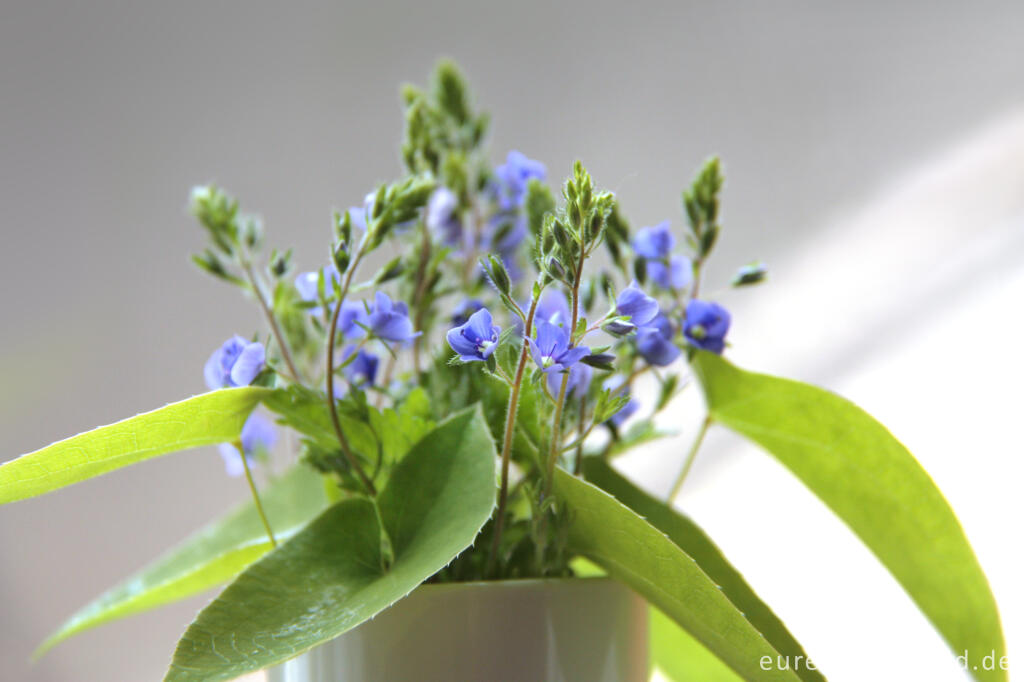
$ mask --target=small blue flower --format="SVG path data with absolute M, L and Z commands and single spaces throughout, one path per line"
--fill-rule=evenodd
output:
M 684 289 L 691 284 L 693 277 L 693 266 L 691 261 L 684 256 L 678 255 L 670 258 L 667 265 L 663 260 L 648 260 L 646 264 L 647 274 L 653 282 L 662 288 L 675 291 Z
M 656 260 L 667 260 L 675 244 L 675 238 L 671 231 L 669 221 L 665 221 L 657 225 L 650 227 L 645 227 L 638 230 L 632 241 L 633 249 L 637 255 L 647 259 Z
M 566 393 L 567 397 L 575 392 L 579 392 L 579 395 L 585 395 L 591 383 L 593 376 L 593 370 L 590 366 L 583 363 L 577 363 L 570 368 L 568 372 L 569 376 Z M 560 389 L 563 373 L 548 373 L 547 378 L 549 391 L 556 396 Z
M 500 210 L 507 211 L 519 208 L 523 203 L 530 179 L 544 180 L 546 176 L 546 168 L 542 163 L 528 158 L 520 152 L 514 150 L 509 152 L 506 162 L 495 169 L 496 182 L 492 187 L 492 192 Z
M 656 300 L 643 292 L 635 282 L 633 282 L 618 295 L 616 302 L 616 314 L 629 317 L 629 324 L 636 328 L 645 326 L 659 314 L 659 306 Z
M 254 463 L 254 455 L 272 448 L 277 439 L 277 431 L 273 424 L 261 414 L 254 412 L 249 417 L 243 426 L 240 436 L 240 440 L 244 454 L 250 464 Z M 227 475 L 234 477 L 241 476 L 244 472 L 244 466 L 238 449 L 235 445 L 228 443 L 222 443 L 217 447 L 224 462 Z
M 363 338 L 366 334 L 366 328 L 370 327 L 370 315 L 367 309 L 367 304 L 362 301 L 344 301 L 339 314 L 337 328 L 346 339 L 354 339 Z
M 402 343 L 409 342 L 418 336 L 423 332 L 414 332 L 412 322 L 409 318 L 407 306 L 402 302 L 393 303 L 389 297 L 383 292 L 377 292 L 375 296 L 375 305 L 368 317 L 368 325 L 374 336 L 383 340 Z
M 324 279 L 325 297 L 329 298 L 334 294 L 333 285 L 341 280 L 336 269 L 332 264 L 318 271 L 312 271 L 299 274 L 295 280 L 295 286 L 302 300 L 308 302 L 318 301 L 318 293 L 319 279 L 322 273 Z M 308 310 L 312 315 L 319 316 L 323 312 L 319 306 Z
M 717 303 L 698 300 L 692 300 L 687 304 L 683 330 L 684 334 L 690 344 L 698 348 L 720 354 L 724 351 L 725 339 L 731 323 L 731 317 L 728 311 Z
M 453 311 L 451 320 L 453 325 L 458 326 L 464 325 L 472 314 L 484 308 L 484 304 L 479 299 L 465 299 L 459 303 Z
M 459 356 L 463 362 L 484 361 L 490 357 L 496 348 L 501 328 L 494 325 L 491 314 L 486 308 L 482 308 L 471 315 L 465 324 L 450 329 L 447 334 L 447 341 L 450 346 Z
M 379 363 L 379 359 L 377 355 L 364 349 L 353 346 L 347 346 L 342 353 L 342 358 L 346 361 L 355 353 L 355 358 L 345 366 L 342 371 L 351 384 L 360 387 L 374 385 Z
M 535 338 L 530 341 L 530 350 L 535 362 L 544 373 L 560 372 L 571 367 L 584 357 L 590 354 L 589 348 L 582 346 L 570 347 L 570 331 L 566 327 L 554 325 L 544 319 L 535 320 Z
M 671 323 L 666 316 L 659 314 L 648 325 L 638 331 L 636 339 L 637 348 L 641 355 L 649 364 L 657 366 L 667 366 L 677 359 L 681 352 L 679 348 L 672 342 L 674 331 Z
M 560 289 L 554 288 L 549 288 L 543 292 L 535 310 L 535 320 L 544 320 L 552 324 L 566 326 L 571 321 L 569 304 L 565 295 Z
M 444 246 L 459 246 L 462 241 L 462 223 L 457 212 L 459 202 L 457 196 L 448 188 L 441 186 L 434 191 L 429 199 L 426 211 L 426 225 Z
M 236 335 L 227 341 L 210 356 L 204 367 L 204 376 L 207 386 L 212 390 L 227 387 L 248 386 L 265 367 L 265 350 L 262 344 L 248 341 L 242 337 Z

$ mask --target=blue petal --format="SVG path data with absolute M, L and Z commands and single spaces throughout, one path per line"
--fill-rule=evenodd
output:
M 478 341 L 486 340 L 493 341 L 496 339 L 495 329 L 493 325 L 493 320 L 491 314 L 485 307 L 471 315 L 465 326 L 465 331 L 467 336 Z
M 249 343 L 242 351 L 230 372 L 231 383 L 235 386 L 247 386 L 253 381 L 263 368 L 265 364 L 265 351 L 263 345 L 259 343 Z
M 244 452 L 248 454 L 270 449 L 277 442 L 277 430 L 271 421 L 258 412 L 254 412 L 249 417 L 241 430 L 240 439 Z
M 226 443 L 218 444 L 218 451 L 224 462 L 226 474 L 231 477 L 241 477 L 244 473 L 244 468 L 240 453 L 234 445 Z
M 675 244 L 675 238 L 671 231 L 669 221 L 665 221 L 652 227 L 645 227 L 638 230 L 632 241 L 633 248 L 637 255 L 647 259 L 656 260 L 667 259 Z
M 449 346 L 465 360 L 465 356 L 473 356 L 475 360 L 478 348 L 476 343 L 465 337 L 462 328 L 453 328 L 448 331 L 446 336 Z
M 214 390 L 225 387 L 227 381 L 227 377 L 221 366 L 221 358 L 222 350 L 219 348 L 211 354 L 204 366 L 204 379 L 209 389 Z
M 590 351 L 588 347 L 578 346 L 567 350 L 557 357 L 558 363 L 567 368 L 575 364 L 584 357 L 590 354 Z
M 621 315 L 628 315 L 630 318 L 629 322 L 637 326 L 643 326 L 655 318 L 659 311 L 659 307 L 657 301 L 643 292 L 634 282 L 620 293 L 617 299 L 616 306 L 617 313 Z

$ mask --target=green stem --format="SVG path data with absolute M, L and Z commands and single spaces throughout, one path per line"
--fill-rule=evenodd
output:
M 239 441 L 235 444 L 241 456 L 242 461 L 246 478 L 257 510 L 272 546 L 276 548 L 278 544 L 272 530 L 266 515 L 260 498 L 248 463 L 248 459 L 243 450 Z
M 586 395 L 584 394 L 580 400 L 578 431 L 578 443 L 576 447 L 576 453 L 573 474 L 579 476 L 582 470 L 583 448 L 583 444 L 593 425 L 585 429 L 584 424 L 586 416 Z
M 276 316 L 267 301 L 261 284 L 257 279 L 248 258 L 240 258 L 240 263 L 246 275 L 255 296 L 266 318 L 279 347 L 283 358 L 291 375 L 289 378 L 295 383 L 299 383 L 299 374 L 293 361 L 289 347 L 276 318 Z
M 711 416 L 709 414 L 703 421 L 699 431 L 684 461 L 683 466 L 672 487 L 667 500 L 670 504 L 676 498 L 694 462 L 697 453 L 701 445 L 712 422 Z
M 539 297 L 535 297 L 531 302 L 524 329 L 524 338 L 515 376 L 510 391 L 501 457 L 501 477 L 494 531 L 486 565 L 485 575 L 490 575 L 496 560 L 502 534 L 508 497 L 508 486 L 511 450 L 520 392 L 523 377 L 528 358 L 528 345 Z
M 356 257 L 349 268 L 333 312 L 329 326 L 327 354 L 326 398 L 333 426 L 344 456 L 371 498 L 376 496 L 376 489 L 372 482 L 366 474 L 352 450 L 342 429 L 334 395 L 334 356 L 337 326 L 342 304 L 347 294 L 354 273 L 363 255 L 363 250 L 361 246 Z

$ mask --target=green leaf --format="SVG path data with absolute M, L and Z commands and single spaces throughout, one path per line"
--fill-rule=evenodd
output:
M 450 417 L 418 443 L 396 467 L 376 502 L 360 496 L 335 504 L 294 537 L 244 571 L 223 593 L 201 612 L 179 643 L 166 678 L 167 682 L 224 680 L 283 661 L 349 630 L 401 599 L 470 545 L 492 512 L 495 500 L 495 447 L 479 407 L 469 409 Z M 385 566 L 381 531 L 386 532 L 394 558 L 391 566 Z
M 233 441 L 237 439 L 248 416 L 261 399 L 271 392 L 267 389 L 251 387 L 218 390 L 203 394 L 56 442 L 44 448 L 17 458 L 0 466 L 0 505 L 38 495 L 153 457 L 195 447 Z
M 761 657 L 768 656 L 775 660 L 779 654 L 703 571 L 694 560 L 656 528 L 601 489 L 558 469 L 553 483 L 557 498 L 571 518 L 568 541 L 570 550 L 583 555 L 635 590 L 671 618 L 744 679 L 761 681 L 782 680 L 797 682 L 800 678 L 791 671 L 773 669 L 767 672 L 760 667 Z
M 808 661 L 807 653 L 768 606 L 764 603 L 701 528 L 690 519 L 639 488 L 598 457 L 587 457 L 584 461 L 584 473 L 587 479 L 612 495 L 659 530 L 696 562 L 703 572 L 718 585 L 723 593 L 774 648 L 791 661 Z M 669 648 L 653 645 L 652 649 L 656 663 L 664 669 L 684 669 L 699 661 L 703 669 L 708 666 L 692 655 L 692 647 L 684 651 L 674 645 Z M 809 682 L 823 682 L 825 678 L 821 673 L 802 666 L 794 672 L 802 679 Z M 687 679 L 706 679 L 704 673 L 697 674 L 695 670 Z
M 985 576 L 954 513 L 927 473 L 900 442 L 880 423 L 852 403 L 827 391 L 794 381 L 743 371 L 717 356 L 700 351 L 692 364 L 703 386 L 712 418 L 759 444 L 783 463 L 851 528 L 892 573 L 957 654 L 983 655 L 994 651 L 997 660 L 1006 653 L 996 603 Z M 1005 670 L 976 670 L 971 673 L 979 680 L 1006 680 Z
M 58 643 L 89 628 L 185 598 L 231 579 L 247 566 L 272 548 L 253 501 L 249 501 L 222 519 L 207 526 L 159 559 L 80 610 L 42 644 L 35 655 L 39 656 Z M 328 505 L 323 477 L 304 466 L 297 466 L 265 489 L 260 496 L 276 538 L 279 542 L 293 535 Z
M 707 650 L 703 645 L 657 608 L 650 608 L 649 635 L 652 669 L 656 669 L 663 675 L 674 682 L 737 682 L 743 679 Z

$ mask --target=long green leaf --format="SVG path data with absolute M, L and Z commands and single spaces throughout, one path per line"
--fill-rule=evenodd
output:
M 156 456 L 195 447 L 233 441 L 238 438 L 245 420 L 262 398 L 270 393 L 268 389 L 252 387 L 219 390 L 203 394 L 59 441 L 37 451 L 23 455 L 0 466 L 0 505 L 39 495 Z
M 101 624 L 188 597 L 231 579 L 247 566 L 272 548 L 254 504 L 250 500 L 222 519 L 209 525 L 156 561 L 77 612 L 39 647 L 36 657 L 70 636 Z M 323 476 L 300 464 L 262 491 L 261 498 L 275 536 L 280 541 L 292 536 L 327 506 Z
M 584 460 L 584 472 L 586 479 L 608 492 L 659 530 L 695 561 L 704 573 L 719 586 L 723 593 L 776 650 L 792 662 L 808 660 L 807 654 L 799 643 L 767 605 L 761 600 L 740 574 L 699 526 L 686 516 L 646 493 L 616 471 L 601 457 L 589 457 Z M 655 661 L 665 668 L 672 667 L 677 672 L 697 660 L 689 651 L 681 652 L 676 649 L 653 646 Z M 823 682 L 825 678 L 821 673 L 801 665 L 794 670 L 804 682 Z M 689 679 L 705 679 L 702 675 Z
M 612 576 L 626 583 L 676 622 L 745 680 L 798 682 L 800 678 L 789 670 L 765 670 L 760 667 L 761 658 L 766 656 L 774 660 L 780 655 L 690 557 L 656 528 L 604 491 L 559 469 L 556 473 L 554 487 L 558 501 L 564 505 L 572 520 L 569 530 L 569 548 L 601 566 Z
M 165 680 L 171 682 L 224 680 L 286 660 L 358 625 L 409 593 L 471 544 L 492 511 L 495 499 L 495 446 L 479 408 L 471 408 L 447 419 L 425 437 L 399 462 L 375 503 L 365 498 L 349 499 L 334 505 L 298 534 L 248 568 L 198 615 L 179 643 Z M 383 530 L 390 542 L 393 561 L 381 541 Z
M 692 364 L 703 386 L 712 418 L 764 447 L 801 480 L 855 532 L 902 585 L 956 653 L 978 657 L 995 651 L 997 661 L 1006 651 L 996 603 L 985 576 L 954 513 L 927 473 L 900 442 L 880 423 L 852 403 L 827 391 L 794 381 L 742 371 L 717 356 L 701 352 Z M 977 680 L 1003 681 L 1008 677 L 1004 670 L 973 670 Z

